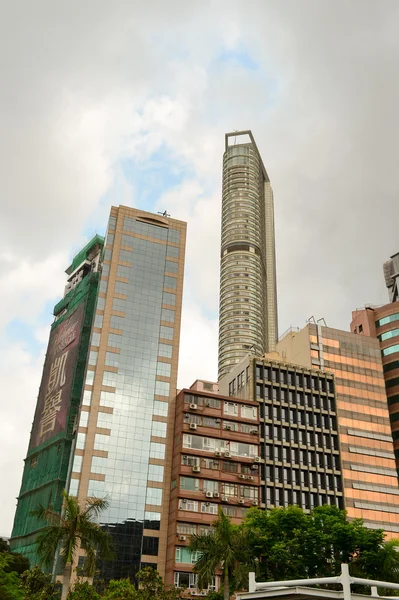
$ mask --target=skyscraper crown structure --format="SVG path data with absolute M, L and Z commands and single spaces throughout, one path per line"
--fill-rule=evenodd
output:
M 219 379 L 223 376 L 249 352 L 260 355 L 266 352 L 274 350 L 278 336 L 275 243 L 273 193 L 270 181 L 251 131 L 226 133 L 223 163 L 222 209 L 219 345 Z M 237 144 L 237 138 L 241 138 L 242 142 Z
M 399 300 L 399 252 L 392 256 L 390 260 L 384 263 L 384 272 L 386 284 L 389 292 L 389 296 L 390 302 L 394 302 Z

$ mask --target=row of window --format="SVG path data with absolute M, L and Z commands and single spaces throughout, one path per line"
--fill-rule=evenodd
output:
M 195 415 L 191 413 L 186 413 L 184 416 L 184 422 L 190 424 L 194 424 L 198 426 L 210 427 L 219 429 L 222 425 L 223 430 L 238 432 L 254 434 L 258 434 L 259 431 L 257 426 L 255 425 L 244 423 L 239 423 L 234 421 L 230 421 L 222 420 L 218 418 Z
M 334 415 L 324 414 L 304 410 L 300 410 L 281 408 L 277 406 L 267 405 L 265 408 L 265 418 L 269 420 L 290 423 L 293 425 L 304 425 L 321 429 L 330 429 L 336 432 L 337 426 L 337 420 Z M 265 425 L 266 432 L 271 426 L 269 425 Z
M 248 499 L 258 499 L 258 487 L 240 485 L 228 482 L 222 482 L 220 489 L 220 482 L 216 480 L 207 480 L 190 477 L 180 476 L 180 489 L 186 491 L 200 492 L 216 494 L 220 492 L 222 496 L 247 498 Z
M 231 456 L 250 457 L 254 457 L 258 456 L 258 448 L 257 446 L 245 443 L 222 440 L 219 439 L 187 434 L 183 434 L 183 448 L 191 448 L 211 452 L 220 452 L 225 454 L 229 452 Z
M 321 396 L 314 394 L 294 391 L 283 388 L 273 387 L 267 386 L 263 387 L 257 384 L 257 393 L 259 398 L 264 398 L 267 404 L 267 401 L 287 403 L 297 406 L 303 406 L 305 407 L 328 411 L 335 411 L 335 399 L 330 396 Z M 261 404 L 261 415 L 263 408 Z
M 279 462 L 284 462 L 294 464 L 298 464 L 321 468 L 340 470 L 340 463 L 338 455 L 326 454 L 310 450 L 298 449 L 281 446 L 275 446 L 268 444 L 265 446 L 261 446 L 262 456 L 267 460 L 271 460 Z
M 320 389 L 325 392 L 333 393 L 334 389 L 334 383 L 332 379 L 328 379 L 305 373 L 285 370 L 261 365 L 256 365 L 256 378 L 263 380 L 266 382 L 277 382 L 287 385 L 316 390 Z
M 252 419 L 256 420 L 258 416 L 257 407 L 247 405 L 224 401 L 223 406 L 223 413 L 233 416 L 240 416 L 246 419 Z M 221 401 L 217 399 L 207 398 L 186 394 L 185 397 L 185 402 L 198 406 L 202 406 L 221 409 Z
M 389 347 L 382 350 L 382 356 L 387 356 L 394 353 L 399 352 L 399 344 L 395 344 L 395 345 Z
M 271 505 L 284 507 L 283 506 L 297 505 L 304 509 L 309 510 L 317 506 L 326 505 L 324 504 L 337 505 L 341 509 L 343 509 L 343 500 L 342 496 L 335 497 L 334 495 L 304 492 L 281 488 L 266 487 L 265 503 L 267 507 Z
M 336 434 L 331 436 L 327 433 L 323 433 L 302 429 L 298 429 L 266 424 L 261 430 L 261 435 L 268 441 L 280 441 L 322 448 L 338 450 L 338 438 Z
M 326 474 L 322 472 L 293 469 L 285 467 L 269 465 L 265 465 L 262 469 L 262 475 L 266 482 L 277 482 L 287 484 L 292 484 L 298 486 L 313 488 L 320 488 L 330 490 L 342 491 L 341 477 L 336 475 Z
M 184 572 L 174 572 L 174 584 L 175 588 L 186 588 L 190 590 L 194 590 L 199 591 L 198 586 L 198 575 L 194 573 Z M 205 591 L 217 591 L 217 581 L 215 577 L 211 583 Z
M 179 510 L 193 512 L 205 514 L 218 515 L 219 504 L 211 502 L 200 502 L 195 500 L 187 499 L 179 499 L 179 503 L 178 506 Z M 249 500 L 253 505 L 257 505 L 258 501 L 256 498 L 248 499 L 241 498 L 243 502 Z M 226 498 L 231 498 L 237 499 L 237 497 L 230 496 L 226 496 Z
M 258 469 L 259 469 L 258 465 L 242 464 L 235 461 L 223 460 L 221 461 L 216 459 L 199 457 L 188 455 L 182 455 L 181 460 L 181 464 L 185 466 L 197 467 L 205 469 L 219 470 L 221 468 L 222 471 L 228 473 L 239 473 L 249 475 L 257 475 Z
M 380 327 L 389 323 L 399 320 L 399 313 L 395 313 L 395 314 L 385 317 L 377 321 L 376 322 L 376 326 L 379 327 Z

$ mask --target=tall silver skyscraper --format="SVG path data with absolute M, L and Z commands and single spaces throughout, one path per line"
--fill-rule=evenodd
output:
M 394 302 L 399 300 L 399 253 L 392 255 L 390 260 L 384 263 L 384 273 L 387 289 L 388 287 L 390 302 Z
M 219 330 L 219 379 L 223 376 L 248 353 L 261 355 L 274 350 L 278 336 L 275 244 L 273 193 L 269 179 L 251 131 L 241 131 L 226 134 L 223 162 L 222 214 Z

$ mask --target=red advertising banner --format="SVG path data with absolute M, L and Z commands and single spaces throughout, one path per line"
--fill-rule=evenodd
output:
M 34 448 L 48 440 L 61 431 L 65 429 L 71 390 L 80 337 L 80 333 L 84 311 L 83 304 L 73 313 L 51 332 L 47 352 L 32 430 L 29 449 Z

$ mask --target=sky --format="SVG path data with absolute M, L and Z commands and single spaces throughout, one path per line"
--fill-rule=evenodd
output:
M 399 250 L 398 153 L 399 59 L 398 0 L 248 0 L 204 0 L 197 2 L 182 0 L 79 0 L 16 0 L 3 4 L 0 28 L 0 349 L 0 534 L 10 535 L 54 305 L 62 295 L 69 260 L 96 231 L 103 234 L 110 206 L 123 204 L 154 212 L 166 210 L 172 217 L 188 221 L 186 269 L 178 386 L 188 386 L 197 378 L 216 380 L 222 156 L 226 131 L 252 129 L 274 189 L 278 286 L 279 328 L 281 333 L 291 325 L 303 326 L 309 317 L 324 318 L 329 326 L 347 329 L 354 308 L 388 302 L 381 264 Z

